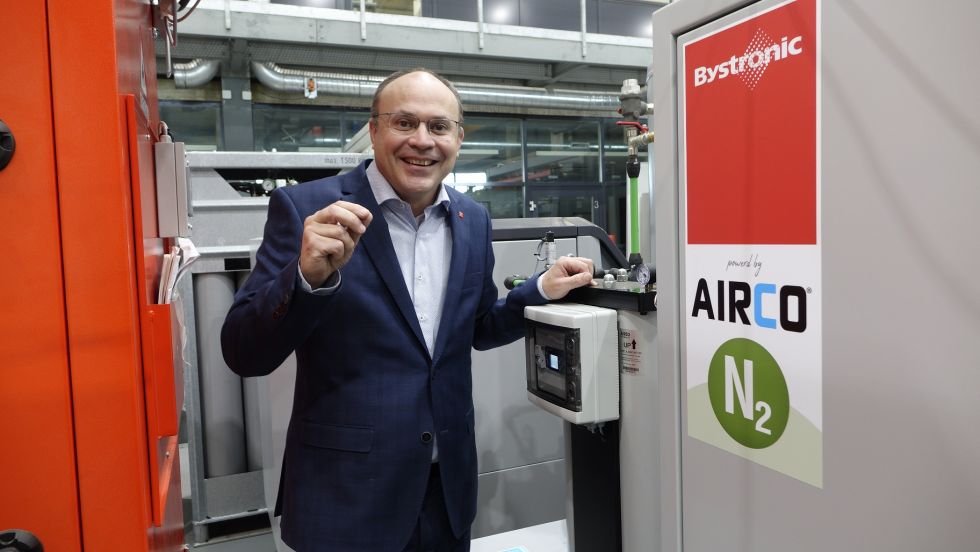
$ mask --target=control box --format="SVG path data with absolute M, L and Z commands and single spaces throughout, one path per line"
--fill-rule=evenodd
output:
M 530 401 L 541 408 L 575 424 L 589 424 L 619 419 L 619 372 L 617 310 L 600 307 L 569 303 L 528 307 L 525 308 L 527 393 Z

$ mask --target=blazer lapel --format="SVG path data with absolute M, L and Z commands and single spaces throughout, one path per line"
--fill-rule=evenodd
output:
M 423 349 L 427 351 L 423 335 L 393 247 L 386 220 L 382 212 L 382 208 L 378 205 L 365 174 L 363 165 L 354 177 L 345 180 L 342 190 L 344 200 L 359 204 L 367 208 L 373 215 L 372 222 L 360 240 L 358 247 L 363 247 L 392 296 L 401 314 L 412 330 Z
M 452 239 L 452 254 L 443 309 L 433 357 L 434 362 L 439 359 L 455 324 L 453 318 L 457 312 L 467 259 L 469 236 L 469 229 L 457 202 L 450 200 L 448 217 Z

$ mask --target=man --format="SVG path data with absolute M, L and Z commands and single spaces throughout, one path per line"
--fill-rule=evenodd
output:
M 476 507 L 477 467 L 470 368 L 472 348 L 485 349 L 512 342 L 523 335 L 523 307 L 563 297 L 571 289 L 591 282 L 591 261 L 568 257 L 499 301 L 492 275 L 491 223 L 486 209 L 441 183 L 455 163 L 463 137 L 461 101 L 450 82 L 424 69 L 396 73 L 377 87 L 369 126 L 376 159 L 347 174 L 276 191 L 271 197 L 265 234 L 252 275 L 238 293 L 221 332 L 226 363 L 241 376 L 267 375 L 295 350 L 297 358 L 297 377 L 292 415 L 287 435 L 277 512 L 282 512 L 282 539 L 299 552 L 322 550 L 332 552 L 467 551 Z

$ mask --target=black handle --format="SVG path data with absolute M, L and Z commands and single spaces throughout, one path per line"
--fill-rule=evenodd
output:
M 43 552 L 43 547 L 37 537 L 28 531 L 15 529 L 0 530 L 0 552 Z
M 16 147 L 16 145 L 13 134 L 7 125 L 0 119 L 0 172 L 8 165 L 14 154 Z

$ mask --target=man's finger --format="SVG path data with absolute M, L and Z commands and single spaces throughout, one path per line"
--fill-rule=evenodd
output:
M 562 257 L 563 261 L 562 266 L 568 274 L 573 274 L 589 272 L 591 278 L 592 268 L 592 261 L 589 259 L 581 257 Z
M 343 208 L 352 213 L 359 218 L 362 223 L 366 226 L 370 223 L 373 218 L 372 213 L 366 208 L 358 204 L 342 200 L 339 200 L 333 204 Z
M 332 219 L 328 221 L 344 227 L 358 235 L 363 234 L 366 230 L 366 225 L 357 214 L 341 206 L 334 204 L 327 209 Z
M 310 222 L 325 224 L 339 224 L 353 230 L 356 234 L 363 234 L 367 226 L 373 218 L 369 210 L 360 205 L 346 201 L 340 200 L 316 212 L 307 219 Z
M 352 239 L 355 232 L 343 225 L 335 223 L 325 223 L 313 222 L 306 227 L 311 233 L 317 236 L 322 236 L 326 238 L 340 239 L 342 235 L 352 235 Z

